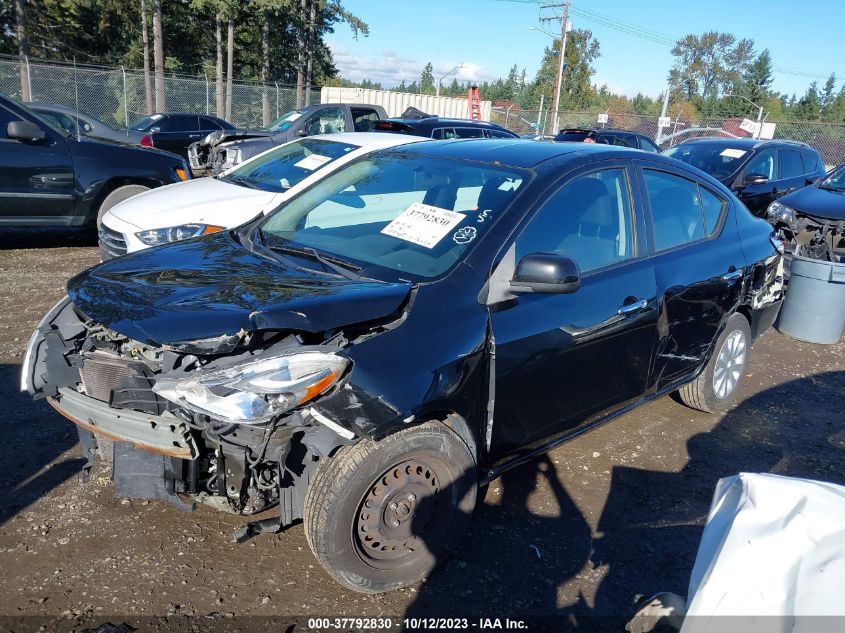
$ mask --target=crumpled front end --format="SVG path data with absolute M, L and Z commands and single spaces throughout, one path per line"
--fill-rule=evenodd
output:
M 346 340 L 342 335 L 325 337 L 287 332 L 241 333 L 238 344 L 220 346 L 213 340 L 198 342 L 189 353 L 169 347 L 140 343 L 89 319 L 66 297 L 45 316 L 30 340 L 22 369 L 21 388 L 37 398 L 46 398 L 55 409 L 78 426 L 80 440 L 91 467 L 97 448 L 114 441 L 113 474 L 118 495 L 139 498 L 166 498 L 178 504 L 204 503 L 235 514 L 250 515 L 280 504 L 280 518 L 272 524 L 278 528 L 301 518 L 307 483 L 317 463 L 342 445 L 354 441 L 361 432 L 320 412 L 313 406 L 346 386 L 352 362 L 341 353 Z

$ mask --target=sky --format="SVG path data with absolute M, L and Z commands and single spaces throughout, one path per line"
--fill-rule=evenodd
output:
M 772 89 L 789 94 L 803 94 L 811 81 L 817 80 L 821 86 L 831 72 L 836 72 L 838 89 L 845 79 L 845 0 L 766 0 L 698 0 L 572 0 L 571 28 L 589 28 L 601 45 L 601 55 L 595 64 L 594 84 L 606 84 L 611 91 L 633 96 L 639 92 L 656 97 L 663 90 L 672 60 L 670 42 L 689 33 L 719 30 L 754 39 L 756 52 L 769 48 L 776 70 Z M 551 37 L 533 28 L 560 32 L 560 20 L 541 23 L 538 18 L 555 16 L 555 10 L 540 10 L 541 0 L 343 0 L 343 6 L 369 24 L 370 36 L 355 39 L 347 26 L 339 23 L 326 39 L 342 77 L 352 80 L 372 79 L 390 88 L 403 80 L 418 80 L 425 63 L 432 61 L 436 78 L 463 63 L 463 67 L 443 80 L 444 85 L 456 77 L 460 81 L 484 81 L 506 76 L 513 64 L 526 69 L 529 80 L 533 78 L 541 61 L 544 48 L 552 42 Z

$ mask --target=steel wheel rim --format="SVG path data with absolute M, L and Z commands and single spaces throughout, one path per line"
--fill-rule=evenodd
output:
M 453 496 L 441 491 L 450 485 L 447 477 L 441 480 L 441 473 L 446 476 L 449 469 L 439 460 L 428 455 L 412 457 L 396 464 L 382 473 L 368 489 L 359 505 L 354 526 L 353 540 L 358 557 L 372 568 L 391 569 L 414 563 L 436 547 L 445 535 L 457 509 L 448 497 Z
M 742 330 L 735 330 L 728 335 L 718 353 L 712 379 L 714 393 L 718 399 L 723 400 L 730 396 L 734 391 L 738 383 L 745 365 L 747 348 L 746 338 Z

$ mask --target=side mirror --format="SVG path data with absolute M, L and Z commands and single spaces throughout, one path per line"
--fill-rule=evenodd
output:
M 154 126 L 149 129 L 149 133 L 152 134 L 161 132 L 161 128 L 158 126 Z
M 46 136 L 44 130 L 39 126 L 31 122 L 19 120 L 17 121 L 12 121 L 7 124 L 6 134 L 8 138 L 31 143 L 42 141 Z
M 763 174 L 755 173 L 746 174 L 743 180 L 743 184 L 748 185 L 755 185 L 764 184 L 768 182 L 769 178 Z
M 518 293 L 567 294 L 576 292 L 580 287 L 580 271 L 576 262 L 570 258 L 553 253 L 533 253 L 523 257 L 517 265 L 514 276 L 510 283 L 511 292 Z
M 307 132 L 303 129 L 301 129 L 297 131 L 297 136 L 302 137 L 306 137 L 308 136 Z

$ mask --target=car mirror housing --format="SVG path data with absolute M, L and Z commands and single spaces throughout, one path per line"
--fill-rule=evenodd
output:
M 511 291 L 515 293 L 562 294 L 574 293 L 580 288 L 581 280 L 580 270 L 577 263 L 571 258 L 554 253 L 533 253 L 523 257 L 519 262 L 510 284 Z
M 308 136 L 307 132 L 303 129 L 301 129 L 297 131 L 297 136 L 301 137 L 305 137 Z
M 19 121 L 12 121 L 7 124 L 6 134 L 8 138 L 26 142 L 37 142 L 43 140 L 46 135 L 43 129 L 34 123 L 27 121 L 17 120 Z
M 746 185 L 755 185 L 764 184 L 768 182 L 769 178 L 763 174 L 755 173 L 750 173 L 745 175 L 743 182 Z

